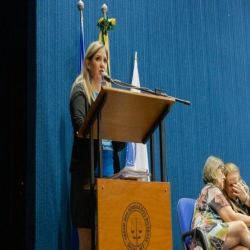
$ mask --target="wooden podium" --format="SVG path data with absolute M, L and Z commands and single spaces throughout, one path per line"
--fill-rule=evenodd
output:
M 96 100 L 89 112 L 83 124 L 78 132 L 78 137 L 85 137 L 89 136 L 91 152 L 91 165 L 90 188 L 92 196 L 92 204 L 94 204 L 94 169 L 93 140 L 98 138 L 99 146 L 99 177 L 97 180 L 97 206 L 98 228 L 98 249 L 102 250 L 115 249 L 124 250 L 129 249 L 134 250 L 149 249 L 172 249 L 171 205 L 170 196 L 170 183 L 165 183 L 165 155 L 163 139 L 163 121 L 176 99 L 134 92 L 119 89 L 103 87 Z M 145 143 L 150 139 L 151 169 L 151 178 L 152 182 L 148 182 L 117 180 L 103 179 L 102 170 L 102 139 L 106 139 L 115 141 Z M 154 145 L 154 132 L 159 125 L 160 133 L 161 182 L 155 182 Z M 91 249 L 95 250 L 95 235 L 94 231 L 95 225 L 95 215 L 92 211 L 91 220 Z

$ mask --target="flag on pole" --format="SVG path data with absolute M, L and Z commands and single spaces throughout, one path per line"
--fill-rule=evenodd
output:
M 78 9 L 80 10 L 80 43 L 79 58 L 79 62 L 78 73 L 79 75 L 82 71 L 83 67 L 83 63 L 85 55 L 84 40 L 84 35 L 83 18 L 82 9 Z M 83 2 L 80 0 L 78 4 L 78 6 L 80 5 L 84 7 Z
M 102 18 L 98 21 L 97 25 L 100 29 L 99 40 L 100 41 L 105 45 L 108 51 L 109 56 L 108 61 L 107 74 L 110 75 L 110 58 L 109 47 L 108 32 L 115 29 L 115 25 L 116 19 L 112 18 L 113 19 L 108 19 L 108 16 L 106 16 L 107 9 L 108 9 L 106 5 L 104 4 L 102 7 L 102 12 L 104 13 L 104 17 Z
M 78 9 L 80 12 L 80 40 L 79 57 L 78 73 L 79 75 L 82 71 L 83 67 L 83 63 L 85 55 L 84 40 L 84 35 L 83 18 L 83 14 L 82 12 L 84 8 L 84 3 L 80 0 L 79 1 L 77 5 Z M 77 228 L 74 228 L 73 226 L 72 233 L 72 250 L 79 250 L 79 238 Z
M 148 156 L 147 151 L 147 147 L 145 144 L 139 143 L 133 143 L 129 142 L 128 144 L 127 142 L 126 159 L 126 166 L 131 167 L 135 170 L 145 170 L 149 171 Z M 135 52 L 134 68 L 133 73 L 132 83 L 131 85 L 135 86 L 140 87 L 137 58 L 137 52 Z M 139 90 L 131 89 L 131 91 L 136 92 L 140 92 Z

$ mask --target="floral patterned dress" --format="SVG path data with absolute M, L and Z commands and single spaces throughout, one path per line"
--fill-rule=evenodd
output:
M 228 231 L 228 223 L 224 222 L 218 214 L 218 210 L 225 206 L 230 206 L 230 205 L 219 188 L 211 183 L 207 183 L 202 190 L 196 202 L 192 222 L 192 228 L 200 227 L 206 233 L 210 246 L 211 250 L 221 250 L 226 239 Z M 193 241 L 191 238 L 191 242 Z

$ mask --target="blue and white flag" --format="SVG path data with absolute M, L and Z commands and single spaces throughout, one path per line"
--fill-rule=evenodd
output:
M 81 10 L 80 12 L 80 41 L 79 56 L 78 73 L 79 75 L 82 71 L 83 67 L 83 63 L 85 55 L 84 40 L 84 34 L 83 19 L 83 15 Z M 72 250 L 78 250 L 79 248 L 79 238 L 77 228 L 74 228 L 73 226 L 72 233 Z M 83 4 L 81 0 L 80 0 L 78 4 Z
M 83 16 L 81 12 L 80 32 L 80 45 L 79 58 L 79 62 L 78 73 L 79 75 L 82 71 L 83 67 L 83 63 L 85 55 L 84 40 L 84 33 L 83 20 Z
M 129 142 L 128 144 L 127 142 L 126 158 L 126 162 L 125 166 L 130 167 L 131 167 L 135 170 L 149 171 L 147 148 L 148 147 L 144 144 L 140 143 L 133 143 Z M 139 75 L 138 71 L 137 56 L 137 52 L 135 52 L 134 68 L 132 81 L 132 85 L 139 87 L 140 87 Z M 131 89 L 131 91 L 136 92 L 140 92 L 139 90 Z

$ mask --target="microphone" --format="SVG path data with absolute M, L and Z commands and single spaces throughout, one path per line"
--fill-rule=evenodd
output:
M 103 72 L 102 75 L 102 81 L 106 81 L 112 83 L 116 85 L 124 88 L 135 89 L 148 93 L 160 96 L 169 97 L 175 99 L 175 101 L 188 105 L 190 105 L 190 102 L 166 95 L 167 94 L 160 93 L 160 92 L 157 88 L 155 92 L 147 88 L 134 86 L 126 83 L 124 83 L 118 80 L 114 79 L 111 78 L 107 73 L 108 72 Z
M 108 72 L 103 72 L 102 74 L 102 78 L 103 82 L 104 80 L 108 82 L 111 82 L 111 78 L 110 77 L 107 73 Z

